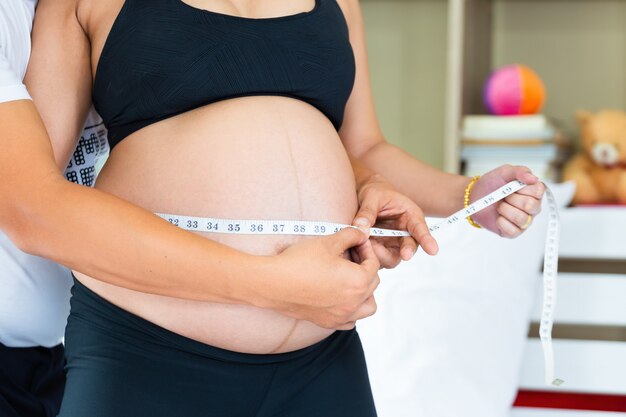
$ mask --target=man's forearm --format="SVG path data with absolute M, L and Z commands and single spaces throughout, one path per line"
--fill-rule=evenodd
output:
M 248 255 L 175 227 L 149 212 L 103 192 L 70 183 L 61 178 L 54 180 L 29 200 L 22 199 L 22 214 L 20 235 L 27 237 L 25 247 L 27 251 L 48 258 L 105 282 L 139 291 L 181 298 L 205 301 L 251 303 L 248 290 L 255 286 L 245 280 L 252 276 L 254 262 L 260 262 L 261 258 Z
M 114 196 L 65 181 L 56 166 L 49 140 L 31 101 L 0 104 L 0 144 L 3 150 L 0 157 L 0 228 L 23 250 L 45 257 L 109 283 L 140 291 L 190 299 L 221 302 L 243 302 L 254 305 L 257 288 L 250 280 L 259 275 L 250 272 L 258 269 L 267 258 L 248 255 L 174 227 L 151 213 Z

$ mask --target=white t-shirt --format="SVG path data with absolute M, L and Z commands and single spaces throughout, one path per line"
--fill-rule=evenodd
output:
M 70 290 L 72 283 L 70 273 L 66 268 L 42 258 L 25 254 L 15 247 L 4 234 L 0 231 L 0 343 L 10 347 L 55 346 L 61 342 L 69 309 Z M 0 103 L 31 98 L 22 82 L 27 66 L 30 53 L 30 35 L 36 0 L 0 0 Z M 96 174 L 95 164 L 107 154 L 108 148 L 104 126 L 98 115 L 92 111 L 65 174 L 68 180 L 85 185 L 93 185 Z
M 30 34 L 36 0 L 2 0 L 0 4 L 0 102 L 30 98 L 27 91 L 22 82 L 27 66 L 30 53 Z

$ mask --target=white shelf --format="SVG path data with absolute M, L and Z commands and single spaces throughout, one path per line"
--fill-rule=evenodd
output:
M 626 275 L 602 274 L 558 273 L 558 300 L 555 312 L 555 321 L 556 325 L 567 324 L 613 326 L 626 326 L 626 309 L 624 305 L 626 301 Z M 539 288 L 535 297 L 536 302 L 531 319 L 535 322 L 539 322 L 541 315 L 541 305 L 538 301 L 542 299 L 541 287 Z
M 560 215 L 561 221 L 560 256 L 570 258 L 582 258 L 619 259 L 626 260 L 626 207 L 598 206 L 600 207 L 578 207 L 561 210 Z
M 536 339 L 532 339 L 527 342 L 524 363 L 521 370 L 520 384 L 522 389 L 562 392 L 574 392 L 623 395 L 626 390 L 626 360 L 626 343 L 604 341 L 554 340 L 555 370 L 555 376 L 564 380 L 564 384 L 558 388 L 546 386 L 543 376 L 543 367 L 544 361 L 540 341 Z

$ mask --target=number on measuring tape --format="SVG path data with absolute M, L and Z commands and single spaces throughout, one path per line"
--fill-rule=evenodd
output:
M 256 224 L 254 223 L 250 225 L 250 232 L 255 233 L 262 233 L 263 231 L 263 224 Z

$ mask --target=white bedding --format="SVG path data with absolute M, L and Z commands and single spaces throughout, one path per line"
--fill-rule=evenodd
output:
M 534 220 L 533 226 L 519 238 L 510 240 L 463 223 L 443 230 L 436 237 L 440 246 L 440 253 L 432 258 L 421 251 L 411 260 L 392 270 L 381 271 L 381 284 L 376 293 L 379 308 L 377 314 L 358 323 L 358 329 L 364 344 L 373 391 L 380 417 L 500 417 L 509 415 L 512 402 L 516 395 L 519 372 L 531 313 L 537 288 L 540 283 L 540 272 L 547 221 L 545 211 Z M 551 186 L 559 203 L 563 205 L 570 201 L 574 186 L 565 183 Z

